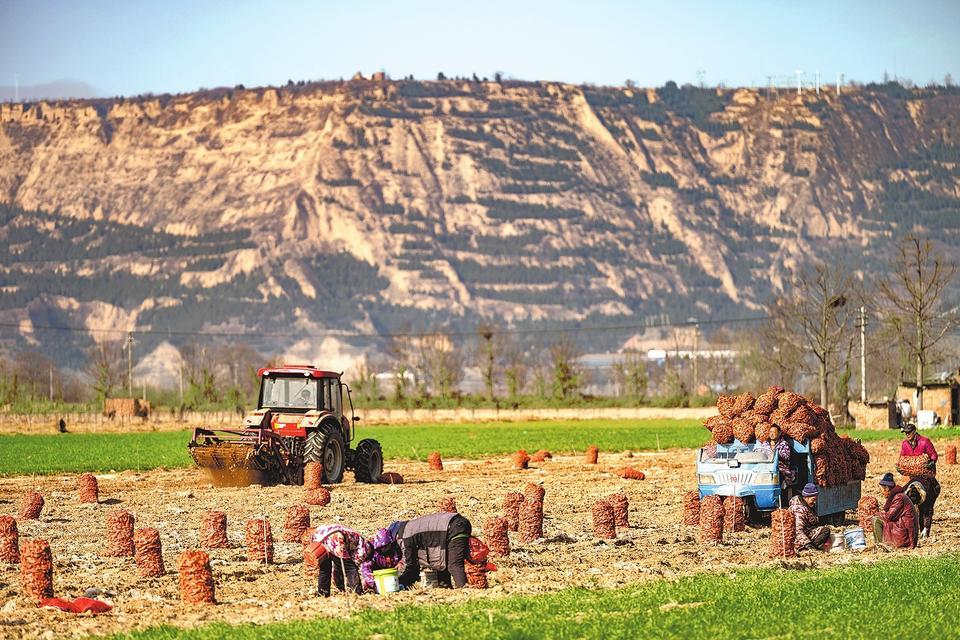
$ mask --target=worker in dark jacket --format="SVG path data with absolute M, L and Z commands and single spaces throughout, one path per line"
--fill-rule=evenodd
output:
M 438 573 L 438 580 L 442 585 L 463 588 L 467 583 L 464 563 L 469 557 L 469 540 L 472 528 L 469 520 L 457 513 L 442 512 L 424 516 L 399 524 L 397 537 L 401 542 L 404 568 L 399 580 L 402 585 L 409 587 L 417 581 L 422 568 L 432 569 Z
M 817 505 L 819 490 L 815 483 L 807 483 L 803 489 L 801 495 L 794 495 L 790 502 L 789 511 L 794 514 L 796 531 L 795 543 L 798 550 L 825 550 L 827 544 L 831 539 L 831 529 L 827 526 L 819 526 L 819 518 L 817 514 Z
M 918 524 L 920 531 L 920 538 L 926 538 L 929 534 L 931 529 L 935 503 L 941 492 L 941 487 L 936 477 L 936 463 L 938 459 L 938 454 L 931 440 L 918 434 L 914 424 L 909 423 L 902 428 L 906 439 L 902 442 L 900 456 L 912 456 L 927 454 L 930 460 L 927 464 L 929 475 L 917 476 L 910 476 L 910 483 L 919 483 L 922 487 L 924 495 L 922 501 L 918 502 L 914 499 L 914 505 L 918 508 L 919 514 Z
M 917 547 L 918 527 L 918 513 L 914 505 L 905 493 L 903 488 L 896 485 L 893 474 L 888 472 L 881 479 L 879 483 L 883 496 L 886 500 L 883 509 L 873 520 L 874 536 L 877 544 L 883 544 L 896 548 L 913 548 Z

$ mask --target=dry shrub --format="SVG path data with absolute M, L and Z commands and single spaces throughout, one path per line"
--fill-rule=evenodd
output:
M 43 539 L 30 539 L 24 541 L 21 547 L 21 584 L 24 595 L 34 600 L 53 597 L 53 568 L 52 553 L 48 542 Z
M 319 488 L 307 490 L 304 495 L 304 502 L 309 505 L 316 506 L 324 506 L 330 504 L 331 498 L 330 491 L 325 488 L 321 487 Z
M 427 457 L 427 462 L 430 469 L 434 471 L 443 471 L 443 464 L 441 456 L 439 452 L 434 451 L 430 453 Z
M 796 529 L 794 514 L 786 509 L 775 509 L 771 515 L 771 534 L 769 556 L 784 558 L 796 557 L 797 553 L 795 545 Z
M 135 556 L 134 533 L 134 516 L 129 511 L 118 509 L 108 514 L 106 524 L 106 532 L 107 548 L 103 555 L 113 557 L 131 557 Z
M 79 499 L 81 503 L 98 503 L 99 499 L 98 484 L 96 477 L 91 473 L 85 473 L 78 477 L 78 489 Z
M 303 535 L 310 527 L 310 513 L 308 508 L 303 505 L 297 504 L 289 507 L 286 512 L 284 527 L 283 540 L 286 542 L 296 542 L 300 541 Z
M 189 550 L 181 554 L 178 561 L 178 566 L 180 593 L 181 600 L 185 603 L 215 604 L 215 585 L 212 575 L 209 556 L 206 552 L 198 550 Z
M 20 563 L 19 538 L 18 529 L 16 521 L 14 517 L 8 515 L 0 516 L 0 562 L 14 564 Z
M 506 493 L 504 500 L 504 510 L 505 518 L 508 523 L 508 527 L 510 531 L 518 531 L 520 512 L 525 500 L 524 494 L 517 492 Z
M 701 543 L 706 544 L 722 544 L 723 531 L 724 510 L 721 497 L 716 495 L 710 495 L 705 497 L 701 500 L 700 509 L 700 533 Z
M 227 537 L 227 517 L 225 512 L 216 510 L 212 510 L 205 513 L 201 523 L 200 542 L 201 546 L 205 548 L 229 548 L 230 544 Z
M 158 577 L 165 574 L 165 569 L 163 563 L 161 541 L 158 530 L 154 528 L 143 528 L 136 530 L 134 538 L 135 546 L 135 561 L 140 575 L 146 577 Z
M 44 505 L 44 499 L 41 493 L 35 492 L 27 492 L 21 500 L 19 512 L 19 519 L 24 520 L 28 520 L 39 519 L 41 513 Z
M 274 542 L 269 521 L 265 519 L 259 518 L 246 521 L 245 529 L 245 541 L 248 560 L 270 564 L 273 562 L 274 549 Z
M 692 490 L 685 493 L 683 497 L 683 513 L 682 524 L 686 526 L 699 526 L 700 520 L 700 498 L 698 490 Z
M 879 513 L 879 504 L 877 498 L 870 496 L 864 496 L 858 501 L 857 510 L 858 525 L 866 532 L 871 531 L 873 517 Z
M 723 497 L 724 515 L 724 527 L 727 532 L 741 532 L 745 530 L 746 519 L 745 512 L 745 503 L 741 497 Z
M 323 469 L 321 463 L 314 461 L 306 463 L 304 467 L 304 481 L 303 485 L 305 489 L 316 489 L 321 487 L 322 483 L 322 475 Z
M 624 493 L 617 493 L 611 495 L 606 498 L 613 508 L 614 512 L 616 526 L 621 527 L 629 527 L 629 499 Z

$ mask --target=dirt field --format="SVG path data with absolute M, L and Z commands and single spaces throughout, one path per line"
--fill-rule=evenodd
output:
M 675 577 L 703 571 L 732 572 L 744 566 L 777 566 L 766 557 L 769 529 L 761 528 L 727 536 L 721 548 L 701 547 L 690 532 L 679 527 L 681 494 L 694 486 L 691 450 L 656 453 L 602 453 L 598 466 L 586 466 L 581 458 L 553 459 L 526 471 L 513 471 L 507 458 L 465 462 L 446 461 L 444 472 L 430 472 L 425 463 L 390 464 L 387 469 L 401 472 L 408 483 L 402 486 L 356 485 L 349 474 L 346 483 L 334 487 L 332 505 L 310 508 L 314 525 L 337 520 L 368 534 L 395 519 L 404 519 L 430 512 L 440 498 L 452 497 L 478 530 L 486 518 L 499 514 L 504 493 L 521 489 L 531 481 L 545 486 L 545 540 L 515 547 L 510 557 L 498 559 L 489 591 L 416 590 L 390 596 L 338 596 L 325 600 L 315 596 L 315 584 L 304 575 L 300 544 L 276 542 L 276 563 L 267 567 L 246 561 L 242 543 L 244 520 L 264 514 L 271 518 L 275 539 L 281 539 L 285 508 L 301 499 L 302 487 L 213 489 L 198 470 L 160 471 L 99 476 L 102 505 L 79 504 L 75 476 L 0 478 L 0 513 L 15 513 L 20 494 L 33 488 L 42 492 L 48 501 L 40 520 L 19 522 L 21 538 L 42 537 L 50 541 L 54 552 L 56 596 L 74 598 L 93 586 L 107 591 L 115 610 L 95 618 L 37 609 L 19 595 L 19 565 L 0 565 L 0 638 L 66 637 L 123 631 L 161 624 L 192 626 L 215 620 L 261 623 L 322 615 L 346 615 L 362 607 L 388 607 L 400 603 L 442 603 L 474 598 L 537 593 L 573 586 L 614 587 L 639 581 Z M 196 547 L 201 514 L 212 507 L 228 512 L 228 532 L 235 549 L 211 551 L 219 606 L 188 607 L 179 603 L 175 558 L 182 550 Z M 101 558 L 106 514 L 118 505 L 135 513 L 137 525 L 160 528 L 168 574 L 160 579 L 139 579 L 132 559 Z M 941 464 L 938 470 L 943 489 L 937 508 L 933 539 L 914 551 L 897 554 L 933 555 L 960 549 L 960 467 Z M 613 544 L 593 539 L 589 513 L 594 500 L 623 489 L 631 500 L 631 528 L 621 531 Z M 797 568 L 877 561 L 891 554 L 871 548 L 860 554 L 805 554 L 783 566 Z M 872 457 L 864 493 L 875 493 L 878 476 L 893 467 L 900 442 L 868 444 Z M 611 472 L 627 463 L 647 473 L 646 481 L 624 481 Z M 941 453 L 948 443 L 936 443 Z

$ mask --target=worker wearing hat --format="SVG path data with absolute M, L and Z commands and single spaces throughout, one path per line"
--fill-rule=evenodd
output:
M 796 549 L 801 550 L 805 549 L 812 550 L 828 550 L 831 539 L 831 529 L 827 526 L 820 526 L 816 508 L 819 492 L 817 485 L 813 483 L 807 483 L 803 488 L 801 494 L 793 496 L 789 505 L 789 511 L 795 516 L 796 534 Z
M 907 423 L 902 430 L 906 439 L 902 442 L 900 456 L 916 456 L 926 454 L 929 458 L 926 474 L 910 476 L 910 483 L 918 483 L 923 488 L 923 499 L 919 502 L 913 502 L 919 511 L 918 525 L 920 529 L 920 538 L 925 538 L 929 535 L 932 524 L 935 503 L 941 491 L 941 487 L 936 477 L 936 463 L 938 459 L 938 454 L 931 440 L 919 434 L 915 424 Z M 919 498 L 921 493 L 914 491 L 914 497 Z M 904 475 L 903 471 L 898 466 L 897 471 Z
M 896 548 L 913 548 L 917 546 L 918 528 L 918 513 L 916 507 L 905 493 L 904 488 L 897 486 L 892 473 L 888 472 L 880 479 L 879 484 L 885 503 L 882 510 L 873 520 L 874 537 L 877 544 L 882 544 Z

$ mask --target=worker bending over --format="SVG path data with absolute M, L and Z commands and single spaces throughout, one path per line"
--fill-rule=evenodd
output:
M 467 584 L 464 562 L 469 559 L 469 539 L 471 535 L 471 522 L 458 513 L 443 512 L 424 516 L 394 525 L 389 528 L 397 530 L 397 537 L 400 541 L 403 554 L 404 569 L 399 578 L 400 584 L 409 587 L 418 580 L 421 568 L 432 569 L 438 573 L 438 579 L 441 585 L 462 588 Z
M 361 564 L 360 572 L 364 588 L 370 590 L 376 590 L 373 572 L 379 570 L 396 568 L 402 559 L 402 553 L 394 533 L 389 529 L 384 528 L 379 530 L 374 536 L 372 542 L 372 551 L 365 561 Z
M 331 590 L 331 573 L 334 583 L 340 591 L 351 590 L 358 594 L 362 593 L 362 584 L 357 570 L 367 559 L 372 551 L 372 546 L 355 530 L 336 524 L 318 526 L 310 540 L 320 545 L 318 560 L 318 594 L 328 598 Z
M 819 526 L 819 519 L 816 509 L 819 491 L 817 486 L 813 483 L 808 483 L 803 487 L 801 495 L 793 497 L 790 501 L 789 510 L 795 516 L 796 536 L 795 541 L 797 550 L 825 550 L 831 539 L 831 529 L 827 526 Z

